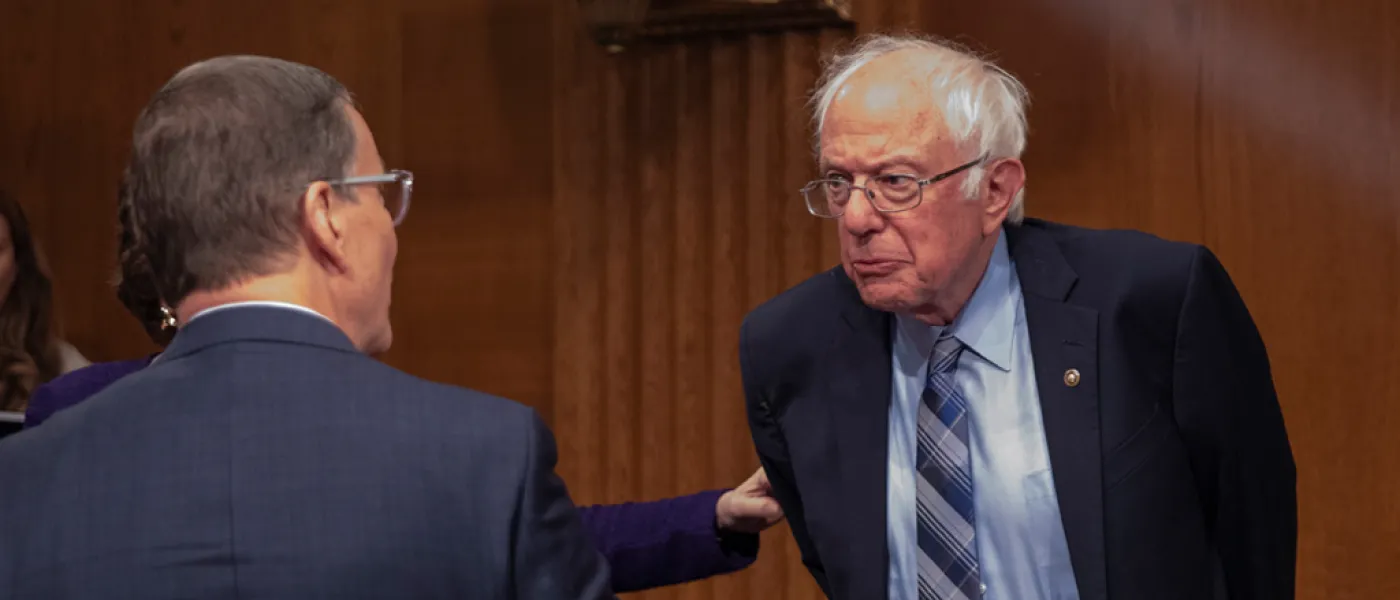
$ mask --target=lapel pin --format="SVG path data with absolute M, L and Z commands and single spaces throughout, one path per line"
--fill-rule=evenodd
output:
M 1081 381 L 1081 373 L 1076 369 L 1071 368 L 1065 371 L 1063 379 L 1065 385 L 1069 387 L 1076 387 Z

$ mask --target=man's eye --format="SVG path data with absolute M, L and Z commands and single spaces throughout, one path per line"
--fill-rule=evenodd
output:
M 913 195 L 918 191 L 919 185 L 916 179 L 910 175 L 886 175 L 875 179 L 882 192 L 891 198 L 900 198 Z

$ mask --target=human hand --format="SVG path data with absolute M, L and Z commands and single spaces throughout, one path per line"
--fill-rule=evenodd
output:
M 781 507 L 771 494 L 771 488 L 764 469 L 759 468 L 750 478 L 735 488 L 723 494 L 718 501 L 716 507 L 716 523 L 720 529 L 743 533 L 758 533 L 781 521 L 784 516 Z

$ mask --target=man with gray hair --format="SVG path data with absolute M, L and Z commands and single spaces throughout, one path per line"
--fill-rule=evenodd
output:
M 899 600 L 1284 599 L 1293 598 L 1296 539 L 1295 467 L 1263 342 L 1228 274 L 1208 249 L 1135 232 L 1087 230 L 1023 217 L 1026 90 L 1008 72 L 951 44 L 914 37 L 873 37 L 831 63 L 814 98 L 821 177 L 801 190 L 810 213 L 837 224 L 843 265 L 807 280 L 754 310 L 743 324 L 740 351 L 750 427 L 757 450 L 812 576 L 830 598 Z
M 221 57 L 188 67 L 161 89 L 139 116 L 120 201 L 126 245 L 181 329 L 155 362 L 0 447 L 0 595 L 7 599 L 162 598 L 405 598 L 610 599 L 608 568 L 588 538 L 555 467 L 554 438 L 532 409 L 506 400 L 420 380 L 370 358 L 390 346 L 389 301 L 397 244 L 395 227 L 406 215 L 413 179 L 406 171 L 386 171 L 369 128 L 343 85 L 319 70 L 274 58 Z

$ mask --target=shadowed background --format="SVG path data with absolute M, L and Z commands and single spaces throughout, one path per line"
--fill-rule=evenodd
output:
M 744 422 L 736 353 L 738 325 L 748 309 L 837 260 L 831 225 L 807 216 L 795 191 L 813 172 L 804 102 L 822 54 L 850 39 L 844 29 L 698 39 L 608 54 L 586 34 L 576 2 L 560 0 L 246 0 L 236 3 L 189 0 L 0 0 L 0 183 L 21 197 L 53 267 L 67 338 L 94 360 L 130 358 L 152 350 L 107 286 L 114 261 L 115 191 L 135 115 L 153 91 L 185 63 L 228 52 L 266 54 L 317 65 L 355 90 L 388 164 L 417 173 L 414 203 L 401 235 L 393 311 L 397 341 L 386 360 L 419 376 L 482 389 L 533 405 L 550 421 L 559 439 L 562 471 L 579 503 L 641 500 L 736 484 L 757 466 Z M 945 35 L 992 53 L 1032 92 L 1028 214 L 1085 226 L 1135 228 L 1211 246 L 1231 271 L 1269 346 L 1300 473 L 1299 598 L 1400 598 L 1400 445 L 1390 439 L 1400 415 L 1400 308 L 1400 8 L 1388 0 L 1012 0 L 996 3 L 855 0 L 856 32 L 915 30 Z M 739 575 L 637 596 L 647 598 L 817 598 L 784 526 L 766 534 L 759 564 Z

